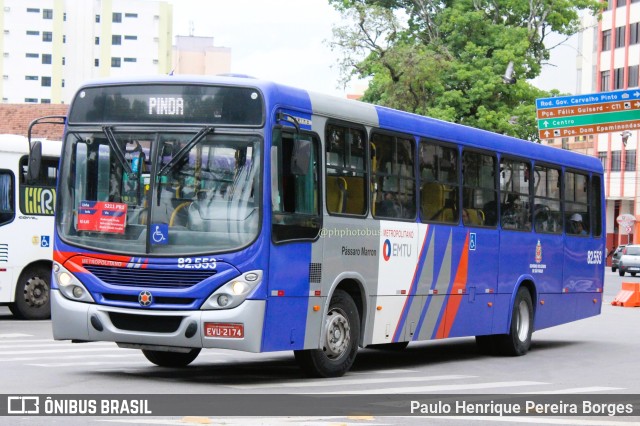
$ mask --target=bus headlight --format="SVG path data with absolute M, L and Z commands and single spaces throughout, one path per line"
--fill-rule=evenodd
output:
M 226 309 L 230 309 L 238 306 L 243 302 L 261 282 L 262 278 L 262 271 L 258 270 L 254 270 L 243 274 L 243 275 L 234 279 L 218 288 L 204 303 L 201 308 L 203 310 Z
M 56 283 L 61 293 L 67 298 L 75 301 L 88 302 L 94 302 L 94 300 L 84 286 L 84 285 L 79 282 L 76 277 L 58 263 L 54 263 L 53 270 L 53 275 L 56 281 Z

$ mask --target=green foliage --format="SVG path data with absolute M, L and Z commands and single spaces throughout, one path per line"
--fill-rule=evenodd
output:
M 598 0 L 374 0 L 329 0 L 348 23 L 342 27 L 334 28 L 333 47 L 341 51 L 343 59 L 340 64 L 345 82 L 353 76 L 370 79 L 370 85 L 362 100 L 530 140 L 537 140 L 535 98 L 552 96 L 526 82 L 540 74 L 543 62 L 549 58 L 549 51 L 544 44 L 544 39 L 551 31 L 570 36 L 579 30 L 579 12 L 587 9 L 597 14 L 603 6 Z M 502 78 L 509 62 L 513 62 L 516 80 L 514 84 L 506 84 Z

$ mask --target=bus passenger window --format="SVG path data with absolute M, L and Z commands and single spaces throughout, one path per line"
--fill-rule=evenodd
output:
M 15 215 L 14 202 L 14 188 L 13 175 L 7 171 L 0 171 L 0 226 L 13 220 Z
M 534 203 L 533 210 L 534 228 L 536 232 L 549 233 L 562 233 L 562 219 L 560 207 L 560 170 L 542 166 L 536 165 L 534 172 Z
M 372 176 L 372 211 L 375 217 L 383 217 L 405 219 L 415 219 L 415 195 L 413 147 L 415 143 L 410 139 L 384 134 L 374 133 L 371 139 L 371 151 L 376 153 L 372 162 L 375 166 Z
M 440 145 L 430 140 L 421 140 L 419 151 L 420 193 L 420 210 L 422 222 L 440 222 L 452 224 L 459 222 L 458 192 L 459 185 L 458 168 L 458 152 L 456 148 Z
M 566 172 L 564 176 L 564 201 L 565 223 L 565 232 L 570 235 L 585 236 L 589 234 L 588 226 L 590 218 L 588 214 L 589 208 L 589 193 L 588 176 L 581 174 L 570 172 Z
M 503 229 L 526 231 L 531 231 L 531 214 L 529 182 L 531 168 L 529 163 L 502 158 L 501 163 L 500 181 L 501 199 L 501 225 Z
M 463 224 L 470 226 L 496 226 L 497 222 L 497 208 L 496 167 L 496 159 L 492 156 L 473 152 L 465 151 L 462 158 L 463 170 L 462 174 L 463 178 L 462 203 L 463 207 L 462 216 Z
M 367 189 L 366 178 L 367 174 L 365 156 L 366 135 L 364 130 L 336 124 L 327 124 L 326 129 L 326 208 L 329 213 L 342 214 L 364 215 L 366 211 L 366 193 Z

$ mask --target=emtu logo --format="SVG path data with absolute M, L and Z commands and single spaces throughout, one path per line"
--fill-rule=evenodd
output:
M 391 257 L 391 243 L 389 239 L 386 239 L 383 244 L 382 248 L 382 252 L 384 260 L 388 262 Z

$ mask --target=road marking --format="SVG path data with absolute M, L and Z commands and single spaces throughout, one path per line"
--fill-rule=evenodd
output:
M 331 392 L 317 393 L 320 394 L 395 394 L 399 393 L 402 394 L 408 393 L 412 394 L 419 393 L 433 392 L 454 391 L 463 390 L 486 389 L 511 387 L 530 386 L 549 385 L 549 383 L 528 381 L 511 381 L 509 382 L 499 382 L 473 383 L 457 385 L 443 385 L 423 386 L 411 387 L 389 388 L 359 391 L 346 391 L 342 390 Z
M 340 379 L 328 381 L 326 380 L 302 380 L 294 382 L 289 382 L 273 384 L 257 385 L 229 385 L 228 387 L 239 389 L 263 389 L 289 387 L 321 387 L 336 386 L 359 385 L 389 383 L 408 382 L 423 382 L 444 380 L 454 380 L 475 378 L 477 376 L 453 375 L 444 375 L 442 376 L 412 377 L 392 377 L 382 378 L 360 379 Z

